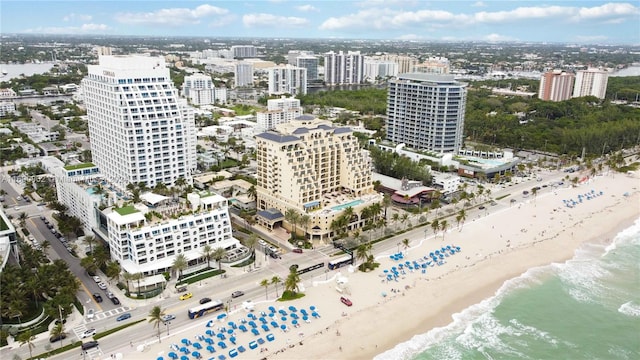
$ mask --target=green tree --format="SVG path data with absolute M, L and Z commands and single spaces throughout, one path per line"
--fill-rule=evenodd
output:
M 269 284 L 270 284 L 268 279 L 264 279 L 260 282 L 260 286 L 263 286 L 265 289 L 265 298 L 268 299 L 268 288 Z
M 276 295 L 276 297 L 279 297 L 278 292 L 278 284 L 282 282 L 282 280 L 277 276 L 273 276 L 271 280 L 271 284 L 275 285 Z
M 32 351 L 35 347 L 34 341 L 36 337 L 31 333 L 33 332 L 29 329 L 24 331 L 18 335 L 17 340 L 20 342 L 20 346 L 27 344 L 29 350 L 30 358 L 33 358 Z
M 300 218 L 300 215 L 297 210 L 291 208 L 286 210 L 285 215 L 285 220 L 291 224 L 291 239 L 295 239 L 296 237 L 296 226 Z
M 226 251 L 224 248 L 220 247 L 219 247 L 215 249 L 212 255 L 212 258 L 216 261 L 217 261 L 219 268 L 220 271 L 221 269 L 221 263 L 222 259 L 226 256 Z
M 53 337 L 61 337 L 66 335 L 66 333 L 63 326 L 62 319 L 60 319 L 60 321 L 51 328 L 50 335 Z M 61 338 L 60 343 L 60 348 L 62 348 L 62 344 L 63 340 Z
M 164 323 L 163 318 L 165 315 L 165 310 L 164 310 L 159 306 L 154 306 L 150 311 L 148 317 L 149 317 L 148 322 L 153 323 L 155 328 L 157 329 L 157 335 L 159 342 L 161 342 L 160 327 L 161 324 Z
M 212 258 L 214 250 L 213 249 L 209 244 L 207 244 L 201 248 L 201 253 L 206 260 L 207 262 L 207 268 L 210 268 L 210 261 Z
M 185 255 L 183 254 L 178 254 L 174 259 L 173 263 L 172 264 L 172 269 L 176 270 L 178 273 L 178 282 L 181 280 L 183 271 L 188 267 L 188 261 Z
M 292 267 L 291 269 L 290 267 L 289 273 L 287 277 L 284 282 L 285 293 L 287 291 L 288 291 L 295 294 L 299 291 L 299 287 L 298 283 L 300 282 L 300 278 L 297 272 L 297 268 Z

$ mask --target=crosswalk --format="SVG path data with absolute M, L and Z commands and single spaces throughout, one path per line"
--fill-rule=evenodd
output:
M 99 346 L 86 350 L 82 350 L 83 358 L 88 359 L 98 359 L 104 354 Z M 81 339 L 81 335 L 89 328 L 84 324 L 76 326 L 72 329 L 73 332 L 80 341 L 89 341 L 94 340 L 91 338 Z
M 100 312 L 96 312 L 93 318 L 91 319 L 87 319 L 88 324 L 89 323 L 98 320 L 104 319 L 113 316 L 121 314 L 131 310 L 131 308 L 126 306 L 125 306 L 114 309 Z

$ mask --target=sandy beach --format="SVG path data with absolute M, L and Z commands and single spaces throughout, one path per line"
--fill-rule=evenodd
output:
M 261 330 L 259 335 L 237 331 L 237 345 L 244 345 L 246 351 L 234 358 L 242 359 L 371 359 L 416 335 L 451 323 L 453 315 L 494 295 L 506 281 L 536 267 L 569 260 L 583 243 L 598 241 L 610 242 L 619 231 L 632 225 L 640 216 L 639 175 L 611 174 L 596 177 L 578 186 L 550 189 L 534 197 L 524 198 L 516 195 L 497 200 L 508 207 L 478 218 L 467 220 L 458 227 L 454 217 L 449 218 L 449 229 L 444 235 L 440 231 L 435 237 L 430 227 L 427 238 L 411 239 L 410 248 L 401 250 L 405 258 L 400 261 L 392 260 L 389 254 L 376 254 L 381 267 L 370 273 L 353 272 L 346 268 L 302 282 L 305 297 L 296 301 L 281 303 L 273 301 L 256 303 L 254 314 L 269 313 L 268 306 L 288 312 L 287 321 L 275 318 L 279 324 L 288 324 L 287 331 L 273 328 L 268 332 Z M 382 272 L 407 260 L 426 263 L 425 256 L 445 245 L 459 246 L 461 251 L 445 258 L 442 265 L 407 271 L 396 280 L 388 281 Z M 166 360 L 170 344 L 179 342 L 182 337 L 198 342 L 197 336 L 207 330 L 204 319 L 189 329 L 184 330 L 159 344 L 150 344 L 139 357 L 153 359 L 162 354 Z M 300 322 L 298 327 L 291 327 L 289 305 L 308 310 L 314 305 L 320 317 Z M 243 310 L 235 310 L 223 321 L 217 319 L 214 328 L 225 325 L 229 319 L 239 323 L 249 315 Z M 353 301 L 353 306 L 347 307 L 339 301 L 341 295 L 336 289 L 338 278 L 346 279 L 345 296 Z M 276 339 L 251 350 L 246 344 L 271 333 Z M 217 352 L 199 351 L 205 359 L 224 354 L 229 359 L 228 352 L 235 344 L 224 350 L 216 348 Z M 577 203 L 570 209 L 563 200 L 573 200 Z M 127 358 L 137 358 L 135 354 L 123 354 Z M 216 319 L 215 313 L 206 319 Z

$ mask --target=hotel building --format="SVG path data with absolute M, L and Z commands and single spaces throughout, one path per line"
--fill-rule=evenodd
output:
M 381 201 L 382 196 L 374 191 L 371 178 L 371 163 L 365 152 L 361 150 L 357 139 L 350 128 L 333 126 L 331 122 L 308 115 L 303 115 L 287 123 L 276 125 L 276 130 L 256 135 L 257 157 L 257 205 L 259 222 L 270 228 L 282 219 L 287 210 L 292 209 L 310 217 L 310 223 L 305 230 L 310 240 L 325 241 L 332 237 L 331 223 L 341 215 L 346 208 L 353 208 L 355 216 L 350 220 L 350 229 L 361 226 L 361 220 L 358 215 L 363 208 Z
M 589 69 L 587 70 L 581 70 L 576 72 L 575 83 L 572 97 L 594 96 L 600 99 L 605 99 L 608 81 L 608 72 L 600 69 Z
M 336 53 L 332 51 L 324 54 L 324 64 L 325 78 L 324 78 L 326 85 L 359 84 L 364 81 L 364 56 L 358 51 L 350 51 L 345 54 L 343 51 Z
M 189 100 L 190 104 L 198 106 L 203 105 L 209 105 L 216 102 L 215 91 L 215 87 L 210 76 L 202 74 L 195 74 L 193 75 L 185 76 L 182 88 L 182 95 Z
M 93 161 L 105 178 L 119 189 L 124 190 L 127 184 L 143 182 L 150 188 L 160 183 L 170 186 L 181 176 L 190 181 L 192 171 L 196 170 L 196 136 L 193 110 L 184 99 L 179 98 L 178 92 L 170 78 L 169 70 L 162 57 L 130 56 L 100 56 L 98 65 L 88 65 L 88 74 L 82 81 L 82 87 L 85 99 L 91 143 Z
M 462 147 L 463 139 L 464 118 L 466 105 L 466 84 L 455 81 L 452 75 L 434 75 L 418 73 L 400 74 L 397 79 L 390 81 L 388 89 L 387 124 L 387 139 L 395 144 L 404 143 L 407 147 L 419 150 L 426 150 L 438 153 L 456 153 Z
M 364 74 L 363 74 L 365 81 L 372 82 L 379 80 L 383 80 L 389 78 L 398 76 L 398 64 L 392 61 L 387 61 L 377 60 L 370 58 L 365 58 L 364 63 Z
M 549 101 L 562 101 L 570 99 L 573 91 L 575 75 L 571 73 L 567 73 L 560 70 L 553 70 L 542 75 L 540 82 L 538 97 L 539 99 Z

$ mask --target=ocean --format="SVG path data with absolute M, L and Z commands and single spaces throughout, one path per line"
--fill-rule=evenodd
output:
M 376 356 L 374 360 L 489 359 L 607 359 L 640 359 L 640 218 L 633 226 L 619 233 L 609 246 L 590 244 L 583 245 L 570 261 L 531 269 L 519 277 L 505 282 L 495 296 L 454 315 L 454 320 L 448 326 L 434 329 L 425 334 L 420 334 L 386 352 Z

